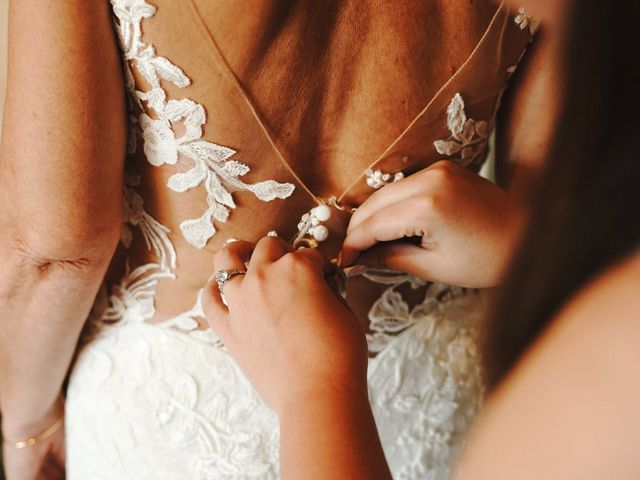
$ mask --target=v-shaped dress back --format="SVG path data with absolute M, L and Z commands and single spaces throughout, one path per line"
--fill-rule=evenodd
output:
M 255 240 L 272 230 L 300 245 L 321 248 L 329 255 L 336 255 L 351 212 L 376 190 L 445 158 L 478 171 L 484 162 L 499 100 L 531 37 L 531 19 L 522 11 L 514 15 L 501 5 L 494 8 L 488 22 L 477 26 L 477 40 L 444 82 L 432 88 L 422 107 L 369 157 L 364 155 L 320 175 L 302 154 L 296 156 L 277 122 L 271 121 L 230 64 L 195 0 L 111 0 L 115 25 L 121 39 L 131 121 L 123 200 L 125 212 L 121 246 L 94 310 L 91 333 L 84 341 L 70 379 L 67 406 L 68 475 L 70 479 L 278 479 L 278 420 L 258 396 L 211 329 L 206 328 L 199 292 L 212 272 L 203 266 L 226 238 L 234 237 Z M 361 281 L 370 286 L 367 318 L 371 358 L 369 368 L 370 397 L 387 457 L 395 479 L 445 479 L 466 429 L 478 409 L 482 396 L 482 383 L 474 329 L 483 312 L 483 295 L 451 286 L 431 284 L 399 272 L 370 272 Z

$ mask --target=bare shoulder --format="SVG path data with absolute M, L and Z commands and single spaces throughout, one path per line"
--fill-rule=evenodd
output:
M 576 368 L 581 369 L 584 374 L 586 393 L 595 382 L 612 392 L 626 390 L 629 384 L 627 381 L 620 382 L 620 376 L 610 374 L 614 372 L 631 374 L 628 365 L 636 365 L 640 358 L 640 253 L 635 253 L 608 267 L 599 274 L 575 295 L 559 313 L 522 363 L 526 370 L 536 365 L 550 368 L 559 362 L 566 366 L 569 379 Z
M 640 397 L 640 380 L 637 375 L 637 366 L 640 358 L 640 296 L 637 289 L 640 284 L 640 254 L 635 254 L 606 270 L 573 298 L 490 398 L 472 434 L 456 475 L 455 480 L 504 480 L 516 478 L 523 480 L 579 478 L 583 480 L 614 478 L 621 480 L 637 479 L 640 474 L 635 446 L 640 442 L 640 415 L 637 408 Z
M 640 335 L 640 252 L 637 252 L 607 269 L 581 291 L 567 306 L 560 314 L 556 321 L 567 324 L 567 328 L 572 328 L 574 323 L 578 323 L 582 326 L 581 330 L 598 334 L 604 333 L 608 336 L 614 335 L 620 328 L 631 329 Z M 640 357 L 640 349 L 637 350 Z
M 640 388 L 633 388 L 633 395 L 628 389 L 634 382 L 636 387 L 640 387 L 640 380 L 629 381 L 636 377 L 633 372 L 640 358 L 640 252 L 637 252 L 606 268 L 570 299 L 551 321 L 550 325 L 519 362 L 507 379 L 504 385 L 527 390 L 535 385 L 539 388 L 557 388 L 556 393 L 562 392 L 569 397 L 582 395 L 584 401 L 597 395 L 607 402 L 621 394 L 640 400 Z

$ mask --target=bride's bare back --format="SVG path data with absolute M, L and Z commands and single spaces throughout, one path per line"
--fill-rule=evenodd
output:
M 230 237 L 255 241 L 272 229 L 289 240 L 297 236 L 302 216 L 320 203 L 339 202 L 327 224 L 328 238 L 319 245 L 331 258 L 337 254 L 350 215 L 340 210 L 356 207 L 381 184 L 367 173 L 409 174 L 442 158 L 462 161 L 476 169 L 481 164 L 499 96 L 530 35 L 518 28 L 508 13 L 488 0 L 471 4 L 463 0 L 402 2 L 391 8 L 354 1 L 256 1 L 248 3 L 161 0 L 154 3 L 158 11 L 144 19 L 136 51 L 126 50 L 141 104 L 133 112 L 141 140 L 130 164 L 129 204 L 134 211 L 144 199 L 144 212 L 169 229 L 167 240 L 175 250 L 177 261 L 169 276 L 158 276 L 154 321 L 164 320 L 192 308 L 199 290 L 212 273 L 212 254 Z M 218 165 L 241 165 L 242 173 L 234 178 L 246 183 L 230 185 L 219 172 L 199 173 L 192 146 L 204 141 L 233 150 L 218 151 Z M 206 111 L 206 122 L 199 118 L 195 136 L 187 124 L 195 122 L 185 114 L 169 120 L 159 111 L 172 101 L 188 99 Z M 127 253 L 130 270 L 158 260 L 158 251 L 150 247 L 133 227 L 133 241 Z M 180 68 L 184 78 L 149 79 L 149 48 L 153 46 L 155 57 Z M 379 291 L 367 284 L 352 283 L 353 301 L 367 308 Z M 452 122 L 468 119 L 476 119 L 482 128 L 465 139 L 451 130 Z M 274 181 L 277 191 L 262 195 L 242 186 Z M 114 261 L 111 284 L 123 276 L 124 261 Z M 433 143 L 442 140 L 460 144 L 458 149 Z M 174 148 L 169 162 L 161 150 Z M 459 118 L 446 117 L 450 105 Z

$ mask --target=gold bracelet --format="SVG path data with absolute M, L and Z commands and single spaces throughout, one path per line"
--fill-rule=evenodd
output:
M 64 417 L 60 417 L 49 427 L 44 431 L 38 435 L 29 438 L 24 440 L 17 441 L 3 440 L 3 444 L 12 446 L 14 448 L 19 450 L 34 446 L 48 439 L 52 436 L 61 428 L 64 423 Z

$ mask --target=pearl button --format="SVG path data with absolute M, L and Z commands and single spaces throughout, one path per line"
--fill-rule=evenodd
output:
M 322 225 L 319 225 L 313 229 L 313 237 L 319 242 L 321 242 L 327 239 L 329 235 L 329 232 L 326 226 Z
M 329 207 L 325 205 L 321 205 L 314 208 L 313 211 L 314 216 L 320 221 L 323 222 L 328 220 L 331 216 L 331 211 Z

